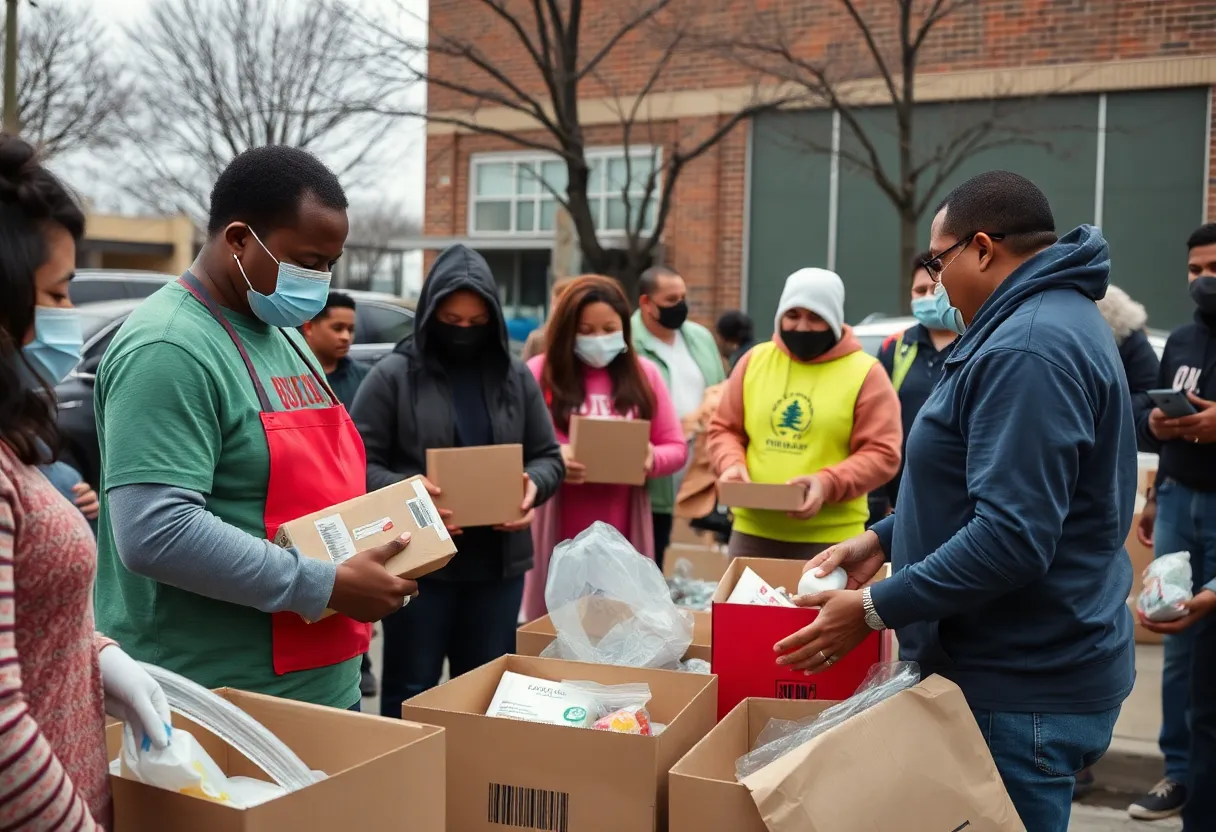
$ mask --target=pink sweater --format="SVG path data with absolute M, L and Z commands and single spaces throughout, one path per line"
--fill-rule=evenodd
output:
M 563 484 L 560 493 L 561 516 L 559 524 L 559 540 L 569 540 L 597 520 L 608 522 L 627 536 L 631 486 L 602 484 Z M 654 465 L 650 477 L 659 478 L 676 473 L 684 466 L 688 454 L 687 444 L 670 395 L 656 366 L 645 358 L 638 359 L 655 395 L 656 411 L 651 423 L 650 440 L 654 448 Z M 612 382 L 607 370 L 584 367 L 585 400 L 578 414 L 600 417 L 634 418 L 634 414 L 617 414 L 612 405 Z M 543 355 L 532 359 L 527 363 L 537 380 L 541 379 L 545 359 Z M 569 443 L 568 435 L 555 428 L 558 442 L 564 445 Z
M 96 561 L 95 545 L 86 521 L 35 468 L 22 464 L 4 442 L 0 440 L 0 829 L 72 831 L 109 828 L 111 810 L 104 730 L 103 696 L 97 653 L 110 642 L 94 633 L 91 600 Z

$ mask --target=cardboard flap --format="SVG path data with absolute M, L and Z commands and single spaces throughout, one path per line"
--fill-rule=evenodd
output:
M 802 745 L 745 780 L 769 832 L 853 832 L 860 829 L 899 829 L 908 832 L 935 832 L 964 828 L 981 832 L 1025 832 L 968 705 L 957 685 L 934 675 L 912 689 L 901 692 Z M 855 774 L 860 770 L 868 774 L 861 782 Z M 871 783 L 883 783 L 881 790 L 872 788 Z

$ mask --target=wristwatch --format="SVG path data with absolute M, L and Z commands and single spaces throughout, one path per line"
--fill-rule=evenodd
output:
M 887 625 L 883 621 L 877 612 L 872 599 L 871 591 L 871 587 L 867 587 L 862 590 L 862 595 L 864 615 L 865 622 L 872 630 L 879 631 L 887 629 Z

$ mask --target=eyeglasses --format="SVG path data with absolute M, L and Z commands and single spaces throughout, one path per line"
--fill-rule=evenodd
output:
M 921 263 L 921 265 L 930 276 L 934 283 L 939 283 L 945 267 L 941 259 L 956 249 L 965 249 L 979 232 L 978 230 L 963 238 L 934 257 Z M 1006 235 L 1001 232 L 987 235 L 994 241 L 999 241 L 1004 239 Z

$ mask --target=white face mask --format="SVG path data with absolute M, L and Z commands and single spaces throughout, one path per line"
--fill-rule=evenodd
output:
M 617 356 L 626 351 L 626 346 L 622 331 L 608 334 L 595 336 L 589 335 L 580 335 L 576 337 L 575 353 L 584 364 L 594 368 L 603 368 L 609 365 Z

